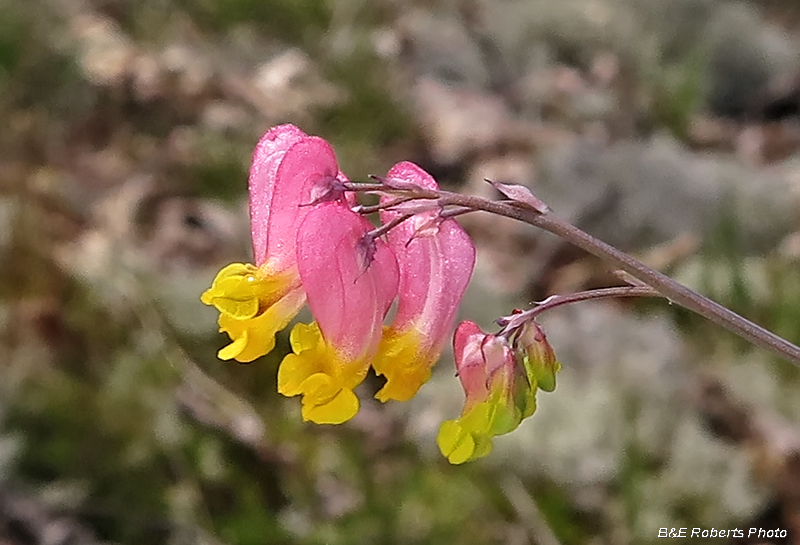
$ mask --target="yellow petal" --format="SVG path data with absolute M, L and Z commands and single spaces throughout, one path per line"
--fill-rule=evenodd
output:
M 298 323 L 293 328 L 290 334 L 290 341 L 293 351 L 298 354 L 304 351 L 315 349 L 322 341 L 321 333 L 315 321 L 310 324 Z
M 256 266 L 252 264 L 236 263 L 232 263 L 221 269 L 217 276 L 217 280 L 235 276 L 244 276 L 250 274 L 255 274 L 258 270 Z
M 254 280 L 241 277 L 227 278 L 218 282 L 209 290 L 203 294 L 206 299 L 200 298 L 204 303 L 212 305 L 222 313 L 237 319 L 246 319 L 253 318 L 259 311 L 259 290 Z
M 508 417 L 509 409 L 488 401 L 477 404 L 459 419 L 444 422 L 441 426 L 437 440 L 440 450 L 450 463 L 459 464 L 486 456 L 492 451 L 493 446 L 492 441 L 494 436 L 509 432 Z
M 294 353 L 287 355 L 280 364 L 278 371 L 278 392 L 288 397 L 304 394 L 303 386 L 306 380 L 313 375 L 324 371 L 321 362 L 330 357 L 326 352 L 326 348 L 318 327 L 316 323 L 308 324 L 299 323 L 294 326 L 290 334 L 290 342 Z
M 228 360 L 233 359 L 240 355 L 247 345 L 248 337 L 248 332 L 245 330 L 230 344 L 219 350 L 217 355 L 219 359 L 227 361 Z
M 338 388 L 329 381 L 330 377 L 321 374 L 312 376 L 307 382 L 320 381 L 319 388 L 315 389 L 313 394 L 304 395 L 302 410 L 303 420 L 314 422 L 318 424 L 340 424 L 352 418 L 359 410 L 359 400 L 352 390 L 344 388 Z M 314 388 L 314 384 L 308 384 L 309 388 Z M 335 393 L 331 396 L 332 389 L 336 389 Z
M 221 314 L 219 318 L 220 330 L 227 333 L 234 342 L 219 352 L 220 359 L 235 359 L 240 362 L 250 362 L 270 352 L 275 347 L 275 334 L 286 327 L 291 320 L 299 311 L 305 301 L 305 294 L 300 290 L 294 290 L 289 292 L 283 297 L 261 314 L 253 318 L 244 320 L 234 318 L 227 314 Z
M 458 420 L 450 420 L 442 423 L 437 437 L 437 443 L 442 453 L 448 460 L 452 464 L 461 464 L 468 461 L 473 458 L 476 445 L 474 440 L 470 434 L 461 426 Z
M 254 279 L 258 271 L 253 265 L 238 263 L 233 263 L 220 270 L 213 281 L 211 288 L 202 294 L 201 300 L 204 304 L 216 306 L 220 312 L 228 313 L 245 318 L 253 317 L 258 309 L 257 294 L 252 282 L 247 279 Z M 255 309 L 248 308 L 236 309 L 237 303 L 241 303 L 255 298 Z M 225 310 L 227 306 L 231 312 Z
M 218 273 L 212 284 L 211 288 L 202 294 L 201 301 L 205 304 L 215 306 L 221 313 L 240 320 L 245 320 L 253 318 L 261 311 L 284 297 L 286 293 L 296 287 L 297 279 L 295 274 L 287 273 L 273 275 L 250 264 L 235 263 L 227 266 Z
M 304 419 L 322 424 L 338 424 L 350 419 L 357 413 L 359 406 L 358 398 L 352 390 L 365 379 L 369 363 L 358 361 L 345 361 L 326 343 L 316 323 L 310 324 L 297 324 L 291 332 L 290 339 L 294 353 L 285 357 L 278 370 L 278 392 L 287 396 L 303 395 L 302 414 Z
M 376 399 L 385 402 L 389 400 L 406 401 L 412 398 L 423 384 L 429 380 L 431 375 L 431 369 L 434 363 L 428 355 L 424 354 L 419 332 L 413 328 L 403 332 L 396 332 L 389 328 L 384 328 L 384 335 L 373 363 L 373 368 L 377 374 L 386 376 L 387 383 L 375 395 Z
M 317 372 L 313 359 L 295 354 L 289 354 L 284 358 L 279 367 L 277 380 L 278 384 L 278 392 L 283 395 L 289 397 L 299 395 L 303 393 L 301 386 L 309 377 Z

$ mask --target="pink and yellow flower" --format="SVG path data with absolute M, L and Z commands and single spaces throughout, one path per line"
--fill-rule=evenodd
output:
M 398 270 L 394 255 L 383 241 L 374 239 L 369 234 L 371 226 L 368 221 L 337 201 L 315 206 L 301 225 L 297 240 L 298 265 L 302 281 L 315 322 L 309 325 L 299 324 L 293 329 L 290 339 L 294 353 L 287 356 L 280 366 L 278 376 L 278 391 L 286 396 L 303 395 L 302 414 L 304 419 L 319 423 L 337 424 L 352 418 L 358 410 L 360 402 L 352 390 L 364 380 L 381 339 L 382 322 L 397 292 Z
M 218 356 L 222 359 L 249 362 L 271 351 L 275 344 L 275 333 L 285 327 L 304 305 L 306 297 L 302 286 L 297 264 L 295 245 L 299 225 L 312 208 L 306 205 L 317 195 L 331 192 L 345 180 L 339 170 L 335 155 L 329 144 L 321 138 L 309 136 L 293 125 L 282 125 L 270 129 L 261 139 L 255 149 L 249 179 L 251 233 L 255 265 L 236 263 L 223 268 L 201 298 L 203 303 L 216 307 L 220 313 L 219 322 L 220 330 L 228 334 L 232 343 L 220 350 Z
M 397 257 L 400 270 L 397 312 L 391 326 L 385 328 L 379 352 L 373 364 L 375 372 L 386 377 L 386 383 L 376 396 L 380 401 L 394 400 L 405 401 L 411 398 L 430 377 L 432 368 L 438 359 L 452 329 L 459 303 L 469 282 L 475 262 L 475 249 L 468 235 L 454 219 L 441 218 L 439 209 L 419 212 L 387 233 L 388 244 Z M 414 184 L 427 189 L 438 189 L 437 183 L 429 174 L 413 163 L 401 161 L 387 173 L 387 181 Z M 383 222 L 387 223 L 407 212 L 402 206 L 381 212 Z M 384 196 L 383 202 L 390 200 L 391 196 Z

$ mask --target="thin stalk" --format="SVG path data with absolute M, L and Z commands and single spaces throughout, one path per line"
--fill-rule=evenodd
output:
M 374 239 L 382 236 L 401 223 L 407 220 L 413 216 L 413 214 L 405 214 L 400 216 L 396 217 L 386 224 L 382 224 L 377 228 L 369 232 L 368 235 Z
M 415 197 L 407 196 L 404 197 L 400 197 L 390 201 L 373 205 L 359 205 L 353 208 L 354 211 L 360 214 L 370 214 L 384 210 L 390 209 L 399 205 L 415 199 Z
M 537 302 L 534 307 L 525 311 L 518 311 L 514 314 L 498 319 L 497 323 L 503 328 L 500 334 L 509 334 L 537 317 L 544 312 L 564 305 L 591 300 L 628 297 L 664 297 L 660 292 L 648 286 L 640 285 L 624 286 L 587 290 L 568 294 L 558 294 L 550 296 L 541 302 Z
M 586 301 L 593 300 L 613 298 L 636 297 L 664 297 L 659 291 L 653 288 L 644 286 L 620 286 L 615 287 L 595 289 L 566 294 L 553 295 L 534 307 L 519 314 L 530 320 L 544 312 L 560 306 Z

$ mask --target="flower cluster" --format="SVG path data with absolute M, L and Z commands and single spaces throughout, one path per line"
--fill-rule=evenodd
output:
M 278 391 L 285 396 L 302 396 L 302 418 L 318 423 L 339 424 L 353 417 L 360 407 L 354 389 L 364 380 L 370 368 L 387 380 L 375 397 L 381 401 L 410 399 L 429 378 L 454 324 L 456 312 L 471 276 L 476 253 L 468 234 L 438 206 L 422 206 L 411 198 L 397 199 L 397 191 L 439 191 L 435 180 L 417 165 L 405 161 L 394 166 L 384 179 L 379 206 L 382 226 L 377 229 L 364 217 L 327 141 L 308 135 L 293 125 L 280 125 L 265 134 L 256 147 L 249 177 L 250 211 L 254 264 L 234 263 L 222 269 L 200 300 L 220 311 L 219 327 L 232 341 L 217 354 L 222 359 L 250 362 L 274 349 L 276 332 L 285 328 L 307 302 L 315 321 L 295 325 L 290 334 L 291 349 L 278 368 Z M 453 464 L 487 454 L 492 436 L 509 431 L 534 410 L 535 388 L 552 389 L 556 363 L 537 326 L 513 331 L 514 336 L 483 335 L 472 322 L 464 322 L 455 332 L 457 370 L 468 397 L 461 418 L 445 423 L 439 437 L 440 448 Z M 397 304 L 391 324 L 383 325 L 391 306 Z
M 437 440 L 441 451 L 451 463 L 458 464 L 487 455 L 491 450 L 493 437 L 511 432 L 516 429 L 522 420 L 532 415 L 536 408 L 535 393 L 539 389 L 549 392 L 555 390 L 555 376 L 560 367 L 541 327 L 534 321 L 526 322 L 509 334 L 487 335 L 473 322 L 465 321 L 460 324 L 454 335 L 454 353 L 458 375 L 466 394 L 466 401 L 460 418 L 442 423 Z

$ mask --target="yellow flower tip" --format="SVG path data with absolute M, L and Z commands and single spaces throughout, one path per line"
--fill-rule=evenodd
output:
M 453 464 L 460 464 L 487 456 L 492 450 L 493 446 L 492 441 L 495 436 L 506 434 L 516 429 L 521 420 L 519 411 L 490 399 L 475 405 L 457 419 L 444 422 L 441 426 L 437 438 L 437 443 L 443 455 Z
M 437 443 L 442 453 L 451 464 L 457 465 L 478 459 L 486 456 L 493 450 L 492 437 L 470 429 L 464 424 L 463 419 L 445 421 L 441 426 L 437 438 Z
M 302 416 L 305 421 L 309 421 L 319 424 L 340 424 L 349 420 L 355 416 L 359 409 L 359 400 L 353 391 L 345 388 L 341 388 L 330 398 L 326 398 L 324 402 L 320 404 L 315 404 L 318 400 L 312 396 L 304 395 L 302 406 Z
M 554 361 L 551 369 L 540 369 L 537 375 L 537 386 L 545 392 L 553 392 L 556 387 L 556 375 L 561 369 L 561 365 L 559 361 Z
M 220 271 L 212 282 L 212 286 L 201 295 L 201 300 L 204 304 L 216 307 L 221 314 L 225 314 L 238 319 L 248 319 L 254 317 L 259 312 L 259 292 L 263 291 L 256 280 L 259 271 L 255 266 L 248 264 L 234 263 L 225 267 Z
M 296 288 L 298 283 L 297 275 L 292 273 L 273 274 L 266 268 L 260 269 L 251 264 L 234 263 L 225 267 L 220 271 L 212 282 L 212 286 L 201 295 L 201 303 L 216 307 L 220 313 L 236 319 L 245 320 L 252 318 L 282 298 L 289 292 Z
M 215 292 L 211 287 L 209 289 L 202 293 L 200 299 L 202 303 L 209 306 L 213 306 L 213 301 Z
M 374 397 L 383 403 L 390 400 L 407 401 L 415 395 L 421 386 L 431 378 L 431 369 L 435 361 L 423 351 L 420 334 L 414 328 L 403 332 L 397 332 L 385 326 L 383 337 L 373 364 L 373 368 L 377 374 L 385 376 L 386 382 Z
M 557 360 L 552 347 L 549 343 L 544 331 L 538 323 L 533 321 L 525 327 L 519 339 L 523 365 L 531 387 L 540 389 L 546 392 L 553 392 L 556 387 L 556 376 L 562 366 Z
M 212 281 L 212 286 L 201 295 L 201 303 L 215 307 L 220 312 L 219 323 L 220 331 L 228 334 L 232 342 L 218 352 L 218 357 L 223 360 L 234 359 L 242 363 L 250 362 L 270 352 L 275 346 L 275 334 L 286 326 L 299 311 L 305 301 L 305 296 L 292 273 L 271 274 L 267 267 L 258 268 L 251 264 L 233 263 L 223 268 Z
M 233 359 L 245 363 L 250 362 L 272 351 L 275 345 L 275 334 L 287 326 L 303 305 L 306 297 L 300 288 L 292 288 L 290 282 L 285 282 L 286 289 L 277 300 L 274 293 L 263 290 L 268 281 L 260 280 L 246 281 L 244 288 L 240 281 L 231 282 L 231 271 L 253 273 L 256 269 L 251 265 L 233 264 L 220 272 L 211 289 L 203 294 L 202 301 L 212 304 L 220 310 L 219 324 L 220 331 L 228 334 L 232 343 L 218 351 L 218 357 L 223 360 Z M 243 293 L 248 296 L 252 284 L 256 287 L 255 296 L 247 303 L 237 295 Z M 261 299 L 265 292 L 270 300 Z M 252 315 L 248 305 L 256 310 Z M 234 265 L 241 266 L 234 269 Z
M 289 335 L 294 353 L 285 357 L 278 370 L 278 392 L 288 397 L 302 395 L 302 415 L 304 420 L 322 424 L 340 424 L 355 416 L 359 408 L 359 401 L 353 390 L 366 376 L 368 364 L 361 362 L 346 362 L 325 342 L 316 323 L 309 324 L 297 324 Z
M 384 403 L 391 400 L 404 402 L 410 400 L 431 377 L 431 371 L 429 367 L 413 369 L 409 373 L 399 369 L 390 373 L 383 373 L 387 376 L 387 381 L 381 389 L 376 393 L 375 398 Z
M 460 424 L 458 420 L 449 420 L 441 424 L 437 438 L 437 444 L 441 452 L 450 463 L 456 465 L 464 463 L 473 459 L 473 455 L 476 449 L 476 443 L 474 439 Z

